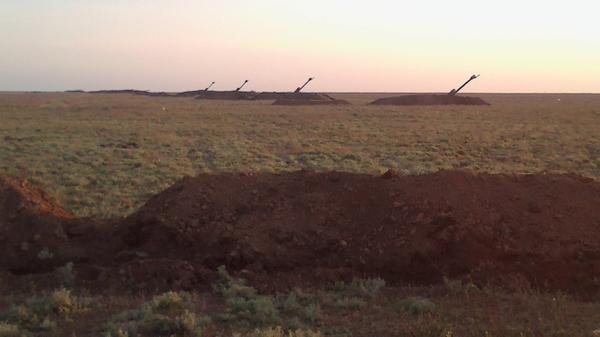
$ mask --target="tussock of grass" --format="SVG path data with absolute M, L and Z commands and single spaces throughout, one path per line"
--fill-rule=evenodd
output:
M 70 290 L 64 289 L 60 289 L 53 292 L 48 296 L 40 297 L 34 297 L 27 300 L 22 304 L 17 304 L 10 306 L 8 310 L 0 316 L 0 321 L 5 321 L 7 324 L 14 325 L 26 332 L 31 331 L 35 332 L 44 331 L 51 331 L 55 330 L 57 325 L 56 319 L 68 319 L 74 315 L 88 309 L 91 303 L 89 299 L 80 297 L 76 297 L 72 295 Z
M 373 279 L 353 279 L 350 283 L 340 282 L 335 283 L 331 290 L 335 293 L 339 295 L 344 297 L 367 298 L 372 298 L 376 296 L 379 292 L 386 284 L 385 280 L 378 278 Z
M 327 291 L 322 293 L 323 302 L 327 305 L 339 308 L 354 309 L 358 309 L 366 305 L 371 300 L 376 297 L 379 292 L 385 285 L 385 281 L 381 279 L 377 278 L 375 279 L 355 279 L 349 283 L 343 282 L 337 282 Z
M 317 332 L 310 330 L 304 330 L 300 329 L 287 331 L 280 327 L 272 327 L 268 328 L 259 329 L 255 330 L 246 334 L 241 334 L 237 333 L 232 336 L 234 337 L 320 337 L 324 336 L 319 332 Z
M 224 267 L 220 267 L 218 273 L 221 279 L 214 287 L 217 292 L 224 298 L 226 307 L 224 313 L 219 316 L 223 321 L 234 321 L 237 323 L 245 323 L 253 326 L 258 325 L 265 325 L 277 323 L 280 320 L 279 313 L 274 303 L 273 298 L 269 296 L 259 295 L 255 289 L 244 284 L 243 280 L 236 279 L 229 275 Z
M 183 292 L 168 292 L 156 296 L 139 308 L 124 311 L 114 316 L 106 326 L 105 337 L 167 336 L 196 337 L 202 336 L 203 329 L 210 321 L 209 317 L 196 315 L 193 311 L 193 305 L 190 294 Z
M 433 313 L 436 309 L 436 305 L 430 300 L 426 298 L 420 297 L 410 297 L 400 301 L 398 304 L 398 309 L 402 310 L 409 313 L 413 315 L 419 315 L 427 313 Z
M 291 329 L 298 329 L 303 328 L 308 324 L 315 325 L 321 322 L 322 313 L 319 295 L 308 293 L 298 288 L 295 288 L 286 295 L 281 295 L 277 298 L 278 306 L 281 312 L 286 315 L 288 319 L 285 326 Z
M 20 327 L 14 324 L 10 324 L 5 322 L 0 322 L 0 337 L 30 337 L 31 333 L 27 331 L 22 330 Z

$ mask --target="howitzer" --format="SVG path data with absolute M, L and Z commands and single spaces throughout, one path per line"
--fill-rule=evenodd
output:
M 310 77 L 303 85 L 297 88 L 294 92 L 295 93 L 300 93 L 304 88 L 307 84 L 313 80 L 315 79 L 312 77 Z
M 241 86 L 236 89 L 235 88 L 235 92 L 239 92 L 249 81 L 250 80 L 245 80 Z
M 453 96 L 455 95 L 464 87 L 470 82 L 475 79 L 479 77 L 481 75 L 472 75 L 464 84 L 457 89 L 452 89 L 448 94 L 448 95 Z
M 204 89 L 204 91 L 208 91 L 215 83 L 214 81 L 212 82 L 211 83 L 208 87 Z

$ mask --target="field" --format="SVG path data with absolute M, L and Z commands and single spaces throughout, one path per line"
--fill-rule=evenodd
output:
M 0 93 L 0 171 L 28 179 L 47 191 L 69 210 L 80 216 L 116 217 L 130 214 L 152 196 L 169 186 L 178 178 L 203 172 L 244 171 L 334 170 L 378 174 L 393 168 L 412 175 L 447 169 L 467 169 L 479 172 L 506 173 L 571 172 L 594 178 L 600 178 L 600 95 L 481 95 L 492 106 L 478 107 L 376 107 L 363 104 L 383 95 L 347 94 L 336 96 L 356 104 L 351 106 L 303 107 L 270 106 L 270 102 L 218 101 L 137 96 L 46 93 Z
M 0 93 L 0 337 L 47 336 L 184 336 L 289 337 L 348 336 L 475 337 L 600 336 L 600 151 L 600 95 L 480 95 L 490 106 L 437 106 L 423 107 L 367 106 L 368 102 L 387 94 L 332 94 L 354 105 L 326 106 L 271 106 L 271 101 L 224 101 L 114 94 L 50 93 Z

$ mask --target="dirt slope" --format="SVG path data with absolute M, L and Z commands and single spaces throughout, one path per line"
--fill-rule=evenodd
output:
M 128 248 L 143 251 L 151 257 L 190 261 L 194 265 L 210 269 L 224 264 L 258 283 L 294 284 L 353 276 L 381 276 L 392 282 L 440 283 L 444 276 L 518 287 L 531 285 L 544 288 L 597 292 L 598 285 L 594 278 L 600 271 L 600 183 L 570 175 L 507 176 L 448 171 L 419 176 L 399 176 L 389 173 L 382 177 L 341 173 L 221 174 L 186 178 L 152 199 L 141 209 L 121 223 L 119 232 Z
M 55 203 L 51 199 L 46 193 L 24 181 L 12 178 L 4 175 L 0 175 L 0 257 L 0 268 L 11 270 L 18 273 L 23 272 L 52 269 L 53 264 L 48 262 L 50 258 L 45 260 L 43 250 L 53 255 L 62 250 L 69 242 L 62 223 L 74 218 L 71 214 Z

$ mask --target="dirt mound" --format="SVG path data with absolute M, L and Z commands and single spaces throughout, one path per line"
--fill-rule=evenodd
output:
M 240 92 L 232 91 L 201 91 L 194 97 L 197 99 L 207 99 L 230 100 L 243 100 L 248 99 L 256 93 L 250 92 L 246 92 L 238 91 Z
M 256 100 L 300 100 L 323 101 L 327 101 L 334 100 L 332 97 L 326 94 L 316 93 L 304 93 L 282 92 L 264 92 L 254 95 L 249 99 Z
M 295 99 L 276 99 L 272 105 L 295 106 L 318 105 L 350 105 L 350 103 L 344 100 L 339 100 L 335 99 L 331 100 L 317 100 Z
M 202 94 L 206 92 L 206 90 L 202 89 L 198 90 L 193 90 L 189 91 L 179 92 L 174 95 L 177 97 L 195 97 Z
M 334 172 L 321 173 L 301 172 L 281 173 L 201 175 L 183 179 L 150 200 L 137 212 L 124 219 L 100 223 L 87 219 L 76 219 L 40 190 L 23 181 L 0 175 L 0 269 L 19 274 L 51 271 L 67 262 L 75 262 L 74 271 L 82 281 L 99 286 L 110 284 L 125 288 L 150 286 L 191 288 L 209 283 L 212 273 L 220 264 L 263 288 L 276 288 L 358 277 L 382 277 L 393 283 L 431 284 L 441 282 L 446 277 L 513 287 L 535 287 L 594 295 L 600 295 L 600 209 L 600 183 L 573 175 L 496 175 L 449 171 L 417 176 L 406 176 L 393 171 L 377 176 Z
M 45 193 L 39 189 L 32 186 L 27 182 L 0 174 L 0 256 L 0 267 L 17 273 L 32 270 L 45 270 L 52 269 L 53 264 L 63 262 L 56 258 L 67 244 L 68 240 L 63 223 L 73 219 L 72 215 L 57 204 Z
M 457 96 L 445 95 L 403 95 L 405 96 L 400 96 L 378 99 L 368 104 L 371 105 L 491 105 L 478 97 Z
M 144 252 L 150 258 L 189 261 L 191 265 L 212 269 L 224 264 L 231 270 L 240 272 L 256 284 L 269 285 L 299 284 L 331 278 L 358 276 L 381 276 L 392 282 L 437 283 L 446 277 L 467 279 L 483 283 L 530 285 L 543 288 L 585 292 L 597 292 L 600 286 L 595 278 L 600 272 L 600 183 L 572 175 L 535 175 L 519 176 L 482 174 L 449 171 L 419 176 L 404 176 L 391 173 L 381 177 L 344 173 L 220 174 L 185 178 L 152 199 L 141 209 L 121 223 L 116 235 L 124 240 L 124 250 Z

